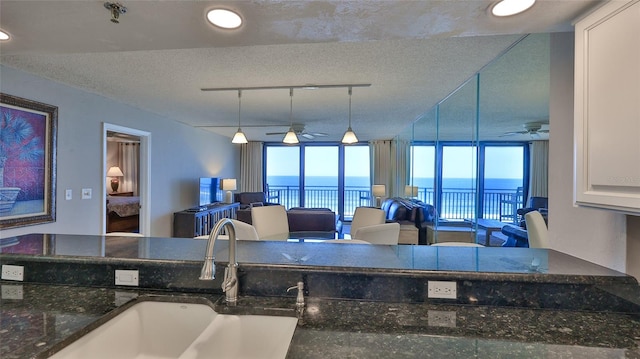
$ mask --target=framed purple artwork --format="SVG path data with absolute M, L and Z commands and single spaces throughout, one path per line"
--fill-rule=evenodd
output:
M 0 229 L 4 229 L 51 222 L 55 222 L 56 165 L 57 107 L 6 94 L 0 92 Z

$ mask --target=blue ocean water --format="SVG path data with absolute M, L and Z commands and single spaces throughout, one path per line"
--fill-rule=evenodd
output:
M 507 190 L 516 188 L 522 186 L 522 181 L 518 179 L 492 178 L 485 179 L 485 189 L 490 190 Z M 328 176 L 311 176 L 306 178 L 305 187 L 337 187 L 337 178 Z M 443 183 L 443 189 L 465 189 L 472 188 L 475 184 L 475 180 L 468 178 L 444 178 Z M 278 187 L 284 186 L 295 187 L 299 186 L 299 177 L 295 176 L 267 176 L 267 182 L 269 186 Z M 350 176 L 345 178 L 345 186 L 350 187 L 356 187 L 369 188 L 369 177 L 360 177 Z M 415 178 L 413 185 L 422 188 L 434 188 L 434 178 Z

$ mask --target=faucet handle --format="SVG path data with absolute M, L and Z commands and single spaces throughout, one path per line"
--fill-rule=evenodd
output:
M 292 291 L 290 290 L 297 289 L 298 291 L 296 301 L 296 306 L 298 307 L 302 307 L 305 305 L 304 298 L 304 284 L 302 281 L 298 281 L 296 286 L 291 287 L 287 289 L 287 292 Z

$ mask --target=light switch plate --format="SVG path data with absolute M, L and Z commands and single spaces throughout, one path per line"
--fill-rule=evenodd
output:
M 70 189 L 66 189 L 65 194 L 65 200 L 71 200 L 72 198 L 72 190 Z
M 90 188 L 83 188 L 82 191 L 82 199 L 91 199 L 92 197 L 92 189 Z

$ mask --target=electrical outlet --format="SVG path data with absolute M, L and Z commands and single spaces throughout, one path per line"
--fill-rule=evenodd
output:
M 22 300 L 23 298 L 23 286 L 21 285 L 1 285 L 0 288 L 0 297 L 1 299 L 10 300 Z
M 451 299 L 457 299 L 457 281 L 428 281 L 428 298 Z
M 115 270 L 115 285 L 132 286 L 139 286 L 138 274 L 138 270 Z
M 446 311 L 428 310 L 427 314 L 428 324 L 429 326 L 444 327 L 456 327 L 456 311 Z
M 1 279 L 6 280 L 23 281 L 24 275 L 24 268 L 23 266 L 11 265 L 2 265 L 1 275 Z

